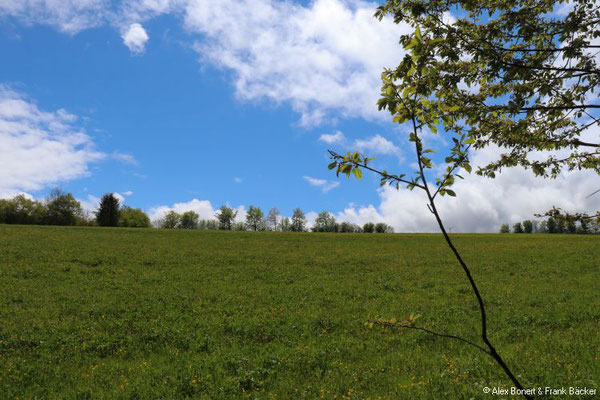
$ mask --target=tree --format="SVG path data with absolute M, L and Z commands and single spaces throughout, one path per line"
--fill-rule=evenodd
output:
M 529 233 L 529 234 L 533 232 L 534 223 L 530 220 L 524 220 L 522 224 L 524 233 Z
M 281 219 L 280 226 L 280 230 L 283 232 L 288 232 L 292 231 L 291 226 L 292 226 L 289 218 L 287 217 L 285 217 Z
M 375 231 L 375 224 L 371 222 L 368 222 L 363 225 L 363 232 L 366 233 L 374 233 Z
M 576 223 L 574 220 L 568 220 L 566 223 L 566 232 L 572 234 L 576 233 L 577 228 Z
M 21 194 L 16 196 L 9 200 L 0 199 L 0 223 L 11 224 L 42 224 L 44 220 L 46 212 L 44 205 L 37 201 L 28 198 L 24 195 Z
M 280 215 L 278 208 L 274 207 L 269 210 L 269 211 L 266 219 L 271 229 L 275 231 L 278 230 L 278 223 Z
M 46 214 L 45 217 L 45 222 L 50 225 L 75 225 L 81 222 L 84 218 L 83 210 L 80 203 L 69 193 L 65 194 L 60 189 L 56 188 L 51 191 L 45 201 Z
M 522 222 L 518 222 L 513 225 L 513 233 L 524 233 L 523 227 L 521 223 Z
M 550 216 L 546 222 L 546 224 L 548 233 L 560 233 L 561 231 L 560 227 L 555 218 Z
M 405 57 L 397 69 L 385 71 L 386 77 L 403 76 L 425 77 L 430 102 L 426 107 L 440 109 L 443 113 L 431 114 L 428 122 L 433 123 L 441 116 L 457 121 L 464 120 L 466 125 L 448 127 L 476 140 L 474 146 L 480 148 L 493 144 L 507 150 L 498 159 L 480 169 L 480 173 L 493 177 L 501 168 L 519 165 L 532 169 L 536 175 L 556 177 L 562 169 L 590 169 L 600 173 L 600 144 L 595 133 L 589 140 L 589 127 L 598 124 L 600 106 L 594 101 L 600 85 L 600 75 L 596 53 L 600 47 L 595 41 L 600 35 L 600 4 L 584 0 L 574 0 L 564 13 L 553 12 L 558 5 L 566 4 L 567 0 L 552 1 L 522 0 L 499 2 L 494 0 L 470 1 L 441 1 L 389 0 L 376 11 L 379 18 L 390 13 L 396 22 L 404 21 L 419 30 L 418 36 L 403 35 L 401 42 L 412 54 L 425 55 L 428 59 L 418 65 L 417 58 Z M 445 13 L 458 9 L 463 12 L 448 22 Z M 534 150 L 545 151 L 546 158 L 529 157 Z M 398 94 L 411 85 L 406 81 L 396 87 Z M 558 149 L 567 152 L 566 156 L 557 155 Z
M 376 223 L 374 229 L 375 233 L 393 233 L 394 231 L 394 229 L 390 226 L 384 223 Z
M 334 217 L 327 211 L 320 212 L 315 220 L 315 225 L 310 229 L 314 232 L 337 232 L 336 225 L 336 221 Z
M 342 222 L 338 231 L 342 233 L 358 233 L 362 232 L 362 229 L 357 225 L 352 223 L 346 222 Z
M 215 215 L 219 223 L 219 230 L 232 230 L 235 219 L 237 215 L 237 211 L 225 205 L 222 205 L 219 210 Z
M 508 224 L 502 224 L 500 228 L 500 233 L 510 233 L 510 228 Z
M 527 119 L 533 125 L 538 114 L 545 116 L 548 123 L 554 119 L 551 102 L 538 107 L 542 99 L 523 102 L 524 92 L 513 98 L 511 92 L 519 87 L 511 84 L 511 68 L 499 66 L 497 62 L 481 62 L 486 56 L 466 45 L 470 37 L 481 38 L 478 26 L 488 26 L 489 36 L 494 39 L 494 25 L 490 29 L 487 20 L 495 21 L 497 16 L 505 17 L 527 1 L 505 3 L 488 0 L 480 2 L 389 0 L 375 13 L 379 19 L 390 13 L 396 22 L 406 22 L 414 27 L 414 33 L 400 38 L 407 53 L 396 69 L 385 69 L 382 74 L 382 86 L 377 108 L 389 111 L 394 123 L 407 125 L 408 141 L 413 144 L 417 171 L 413 173 L 391 173 L 373 166 L 371 158 L 358 152 L 348 152 L 344 156 L 330 150 L 332 161 L 328 167 L 337 173 L 361 179 L 364 169 L 380 176 L 380 185 L 389 185 L 399 189 L 401 185 L 410 190 L 418 189 L 425 194 L 427 207 L 435 219 L 445 241 L 468 281 L 479 310 L 481 345 L 464 338 L 415 326 L 414 317 L 410 314 L 403 323 L 395 320 L 374 320 L 370 323 L 388 327 L 419 329 L 430 334 L 461 341 L 489 355 L 518 389 L 524 391 L 523 386 L 494 345 L 488 335 L 487 310 L 473 274 L 448 234 L 436 203 L 437 196 L 457 196 L 452 187 L 457 179 L 464 179 L 463 174 L 472 172 L 469 149 L 496 143 L 505 144 L 516 152 L 510 163 L 491 164 L 480 169 L 479 173 L 492 177 L 501 166 L 523 165 L 532 167 L 536 173 L 544 174 L 547 167 L 525 157 L 519 157 L 519 149 L 531 134 L 516 130 L 521 137 L 510 139 L 511 130 L 502 128 L 520 125 L 519 119 Z M 433 134 L 443 132 L 449 145 L 442 150 L 446 168 L 443 173 L 436 173 L 430 154 L 436 152 L 423 141 L 424 129 Z M 445 14 L 451 7 L 464 6 L 466 17 L 458 17 L 455 22 L 448 22 Z M 517 24 L 506 29 L 507 36 L 496 41 L 500 46 L 515 42 L 509 36 L 523 29 Z M 528 148 L 557 148 L 564 142 L 552 143 L 533 138 Z M 483 11 L 484 18 L 476 23 L 470 23 L 474 8 L 477 17 Z M 466 38 L 461 37 L 464 26 L 474 26 Z M 554 131 L 544 125 L 538 132 L 547 134 Z M 467 86 L 476 84 L 480 87 L 471 91 L 463 87 L 463 82 Z M 506 104 L 500 104 L 504 96 L 512 99 Z M 496 126 L 488 121 L 487 116 L 498 122 Z M 542 95 L 545 99 L 549 91 L 544 89 Z M 504 132 L 497 136 L 494 129 Z M 536 9 L 538 16 L 545 11 Z M 554 108 L 554 113 L 561 113 L 560 109 Z M 498 81 L 510 88 L 506 90 Z M 570 143 L 563 146 L 567 148 L 574 144 Z
M 263 212 L 259 207 L 255 207 L 251 205 L 248 210 L 246 214 L 246 225 L 248 229 L 256 231 L 261 230 L 264 225 L 264 221 L 263 220 L 264 216 Z
M 198 227 L 199 216 L 196 212 L 189 210 L 191 211 L 184 212 L 181 216 L 178 228 L 183 229 L 197 229 Z
M 99 226 L 109 227 L 113 227 L 118 225 L 119 218 L 120 204 L 119 200 L 115 197 L 113 193 L 108 193 L 103 195 L 100 201 L 99 207 L 96 213 L 96 220 Z
M 291 231 L 296 232 L 304 232 L 306 229 L 306 222 L 307 224 L 306 218 L 304 212 L 299 208 L 297 208 L 293 210 L 293 214 L 291 220 Z
M 118 226 L 122 227 L 143 228 L 147 228 L 151 227 L 150 219 L 144 211 L 139 208 L 134 208 L 126 206 L 120 209 Z
M 160 220 L 158 221 L 158 225 L 160 228 L 167 229 L 173 229 L 178 228 L 181 220 L 181 215 L 175 211 L 171 210 Z
M 581 219 L 580 224 L 577 230 L 577 233 L 582 234 L 589 234 L 590 232 L 590 224 L 588 220 L 582 220 Z

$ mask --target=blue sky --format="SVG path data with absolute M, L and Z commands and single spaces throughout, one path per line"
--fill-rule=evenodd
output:
M 0 172 L 0 196 L 24 192 L 41 199 L 55 185 L 75 194 L 89 209 L 103 192 L 119 192 L 127 205 L 143 208 L 155 217 L 169 209 L 195 209 L 199 203 L 211 205 L 197 210 L 205 217 L 225 202 L 242 210 L 254 204 L 266 209 L 276 205 L 287 216 L 295 206 L 310 212 L 329 210 L 339 218 L 362 224 L 368 220 L 385 221 L 404 231 L 434 230 L 420 195 L 378 190 L 377 178 L 366 175 L 364 181 L 337 179 L 327 169 L 326 149 L 357 149 L 377 157 L 376 164 L 389 170 L 411 171 L 411 152 L 401 127 L 394 127 L 385 114 L 376 111 L 381 68 L 398 63 L 404 52 L 397 43 L 400 34 L 411 32 L 411 28 L 372 18 L 376 3 L 338 0 L 319 0 L 293 3 L 263 0 L 209 2 L 204 0 L 66 0 L 62 2 L 0 0 L 0 102 L 0 124 L 0 136 L 10 144 L 5 160 L 19 159 Z M 495 230 L 497 224 L 530 215 L 515 208 L 496 209 L 502 201 L 479 205 L 487 184 L 479 178 L 466 188 L 472 199 L 467 210 L 484 212 L 485 224 L 479 226 L 467 215 L 456 217 L 456 229 L 470 231 Z M 443 149 L 444 138 L 436 138 L 430 146 Z M 515 190 L 502 186 L 497 198 Z M 449 211 L 459 205 L 448 203 Z

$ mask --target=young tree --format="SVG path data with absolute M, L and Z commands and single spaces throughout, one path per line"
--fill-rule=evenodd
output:
M 198 227 L 199 216 L 196 212 L 189 210 L 191 211 L 184 212 L 181 216 L 178 228 L 183 229 L 197 229 Z
M 181 215 L 175 211 L 171 210 L 160 220 L 158 221 L 158 225 L 160 228 L 167 229 L 173 229 L 178 228 L 181 220 Z
M 462 133 L 476 140 L 475 147 L 482 147 L 492 144 L 506 150 L 498 159 L 480 169 L 480 173 L 493 177 L 501 168 L 519 165 L 532 169 L 536 175 L 556 177 L 562 169 L 591 169 L 600 174 L 600 145 L 597 132 L 590 135 L 589 128 L 600 122 L 600 107 L 595 100 L 600 86 L 600 71 L 596 54 L 600 46 L 596 43 L 600 33 L 600 3 L 584 0 L 533 1 L 523 0 L 500 2 L 493 0 L 468 1 L 462 0 L 440 1 L 387 0 L 377 11 L 378 18 L 390 13 L 396 22 L 402 21 L 420 29 L 419 37 L 403 36 L 401 40 L 406 49 L 425 53 L 429 60 L 418 71 L 410 58 L 404 58 L 397 70 L 386 71 L 389 77 L 399 72 L 405 76 L 423 75 L 429 82 L 427 89 L 435 107 L 442 103 L 447 108 L 443 113 L 457 121 L 465 119 Z M 450 21 L 444 15 L 457 9 L 462 12 Z M 548 156 L 544 158 L 529 156 L 537 149 Z M 566 156 L 557 154 L 558 149 L 567 152 Z
M 118 225 L 119 218 L 120 204 L 119 200 L 115 197 L 113 193 L 108 193 L 103 195 L 100 201 L 99 207 L 96 213 L 96 220 L 99 226 L 110 227 L 114 227 Z
M 533 232 L 533 222 L 530 220 L 524 220 L 522 224 L 524 233 L 528 233 L 529 234 Z
M 366 233 L 374 233 L 375 231 L 375 224 L 371 222 L 368 222 L 363 225 L 363 232 Z
M 259 207 L 255 207 L 251 205 L 248 210 L 246 214 L 246 225 L 248 229 L 256 231 L 261 230 L 264 225 L 264 221 L 263 220 L 264 216 L 263 212 Z
M 304 212 L 299 208 L 297 208 L 293 210 L 293 214 L 291 220 L 291 231 L 296 232 L 302 232 L 306 231 L 306 222 L 307 224 L 306 218 Z
M 225 205 L 222 205 L 219 210 L 215 215 L 218 221 L 220 230 L 232 230 L 235 219 L 237 215 L 237 211 Z
M 45 200 L 45 206 L 46 210 L 45 223 L 52 225 L 75 225 L 81 222 L 84 218 L 83 210 L 80 203 L 70 193 L 66 194 L 59 189 L 55 188 L 51 192 Z
M 510 233 L 510 228 L 508 224 L 502 224 L 500 228 L 500 233 Z
M 278 208 L 274 207 L 269 210 L 269 211 L 266 219 L 268 224 L 271 228 L 272 230 L 277 231 L 278 229 L 278 223 L 280 215 Z
M 151 227 L 150 219 L 144 211 L 139 208 L 133 208 L 128 206 L 124 206 L 120 211 L 118 226 L 122 227 L 143 228 L 147 228 Z

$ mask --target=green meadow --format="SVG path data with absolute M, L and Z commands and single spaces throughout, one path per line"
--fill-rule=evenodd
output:
M 369 319 L 403 319 L 410 314 L 419 314 L 418 325 L 478 341 L 479 317 L 477 305 L 461 269 L 438 234 L 317 234 L 20 226 L 0 226 L 0 398 L 75 399 L 181 399 L 190 398 L 213 399 L 488 399 L 511 398 L 483 394 L 484 386 L 510 388 L 511 384 L 490 357 L 467 344 L 415 331 L 366 326 Z M 478 282 L 488 310 L 490 338 L 526 387 L 583 387 L 600 389 L 600 237 L 591 235 L 536 235 L 463 234 L 452 236 Z

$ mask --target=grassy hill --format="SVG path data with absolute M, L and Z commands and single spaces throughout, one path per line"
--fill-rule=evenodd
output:
M 369 318 L 403 318 L 410 314 L 420 314 L 419 325 L 478 341 L 478 308 L 461 270 L 439 235 L 305 234 L 8 226 L 0 226 L 0 398 L 242 398 L 279 399 L 304 398 L 370 399 L 498 398 L 481 392 L 484 386 L 512 386 L 488 356 L 465 344 L 412 331 L 365 327 Z M 600 388 L 600 237 L 567 235 L 489 235 L 453 235 L 480 286 L 489 313 L 490 336 L 509 365 L 519 374 L 525 386 L 572 386 Z

